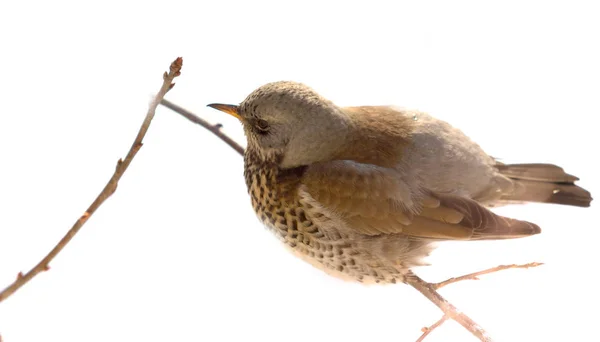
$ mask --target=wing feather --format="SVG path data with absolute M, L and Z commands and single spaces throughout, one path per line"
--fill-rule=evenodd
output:
M 495 214 L 472 199 L 453 195 L 433 193 L 427 189 L 413 189 L 404 181 L 401 173 L 393 169 L 345 160 L 311 165 L 303 176 L 302 183 L 306 192 L 322 206 L 333 212 L 341 218 L 347 227 L 357 233 L 366 235 L 399 234 L 421 238 L 451 240 L 472 240 L 517 238 L 539 233 L 540 229 L 537 225 L 524 221 L 503 217 Z

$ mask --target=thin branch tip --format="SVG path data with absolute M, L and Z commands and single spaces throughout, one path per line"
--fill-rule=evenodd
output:
M 183 63 L 183 59 L 182 57 L 178 57 L 172 62 L 169 69 L 170 69 L 170 74 L 171 74 L 173 78 L 177 77 L 181 75 L 181 71 Z M 167 73 L 165 71 L 165 75 L 164 77 L 166 78 Z
M 445 314 L 440 319 L 430 326 L 428 327 L 424 327 L 421 329 L 422 335 L 418 338 L 416 342 L 421 342 L 434 330 L 440 326 L 447 320 L 451 317 Z
M 163 99 L 160 104 L 170 109 L 184 117 L 192 122 L 201 126 L 211 132 L 241 155 L 245 154 L 244 153 L 244 148 L 232 139 L 221 130 L 222 125 L 218 124 L 214 125 L 201 118 L 189 111 L 165 99 Z
M 172 63 L 170 67 L 171 70 L 175 72 L 179 72 L 181 70 L 183 63 L 183 58 L 181 57 L 177 57 Z
M 170 73 L 163 72 L 163 83 L 160 89 L 155 96 L 149 107 L 144 120 L 125 158 L 118 160 L 115 170 L 108 182 L 89 207 L 77 220 L 63 237 L 47 254 L 42 260 L 26 273 L 19 272 L 15 281 L 1 291 L 0 292 L 0 302 L 9 297 L 41 272 L 50 270 L 49 264 L 66 246 L 79 231 L 91 216 L 116 190 L 119 181 L 137 153 L 143 145 L 142 141 L 145 136 L 155 114 L 157 106 L 163 100 L 165 95 L 173 86 L 172 80 L 181 74 L 183 59 L 179 57 L 170 64 Z
M 509 269 L 527 269 L 544 265 L 540 262 L 532 262 L 525 264 L 519 264 L 501 265 L 481 271 L 447 279 L 443 281 L 435 283 L 431 283 L 432 287 L 436 290 L 438 290 L 448 285 L 462 281 L 467 280 L 480 280 L 479 276 L 493 273 Z

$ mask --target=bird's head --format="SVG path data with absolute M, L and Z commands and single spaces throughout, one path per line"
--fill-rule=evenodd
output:
M 266 84 L 253 91 L 240 105 L 210 104 L 209 106 L 229 114 L 239 119 L 243 125 L 248 144 L 248 149 L 252 151 L 265 162 L 276 162 L 280 168 L 291 168 L 328 160 L 343 146 L 351 121 L 342 110 L 307 86 L 299 83 L 282 81 Z

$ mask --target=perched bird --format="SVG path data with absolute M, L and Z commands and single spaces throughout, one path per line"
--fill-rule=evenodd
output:
M 590 193 L 574 184 L 577 178 L 564 172 L 562 168 L 548 164 L 503 164 L 488 155 L 462 132 L 447 123 L 422 112 L 382 106 L 338 107 L 305 85 L 293 82 L 273 82 L 260 87 L 251 93 L 240 105 L 210 104 L 209 106 L 235 116 L 243 125 L 248 144 L 244 156 L 245 167 L 244 174 L 252 205 L 259 219 L 300 257 L 332 275 L 345 279 L 368 283 L 389 283 L 404 282 L 412 267 L 422 265 L 438 240 L 492 240 L 524 237 L 540 233 L 540 228 L 532 223 L 496 215 L 486 207 L 525 202 L 542 202 L 588 207 L 592 199 Z

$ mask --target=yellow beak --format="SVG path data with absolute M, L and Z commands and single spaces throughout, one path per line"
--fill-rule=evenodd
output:
M 233 116 L 239 120 L 242 120 L 242 118 L 239 114 L 239 107 L 235 105 L 212 103 L 214 104 L 209 104 L 208 106 L 226 113 Z

